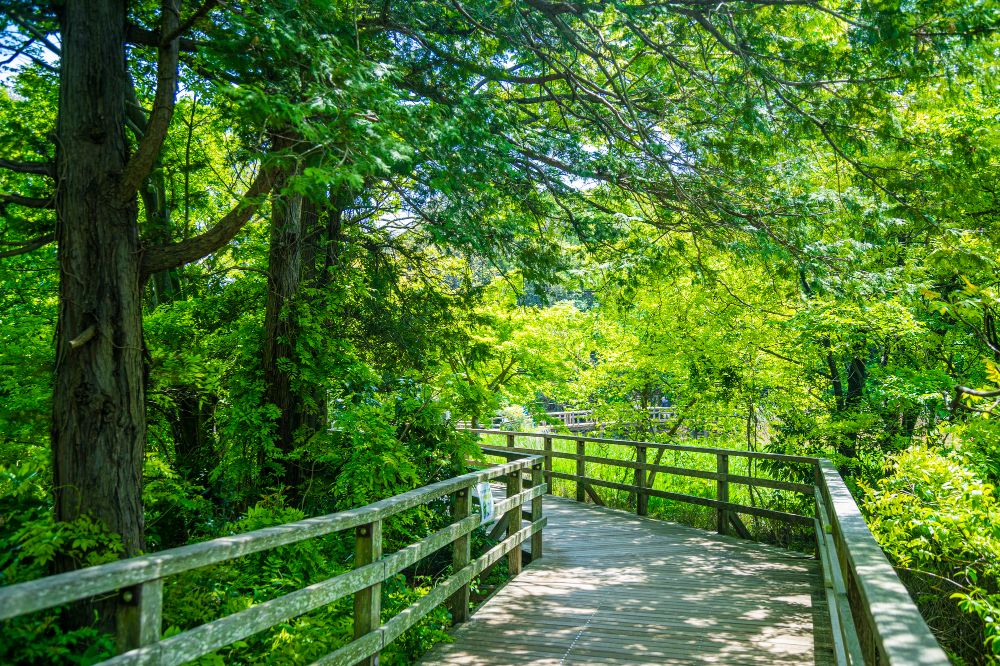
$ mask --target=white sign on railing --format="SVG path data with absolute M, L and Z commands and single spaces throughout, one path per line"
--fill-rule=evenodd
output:
M 473 496 L 479 499 L 479 507 L 482 519 L 482 525 L 491 522 L 495 516 L 495 505 L 492 493 L 492 485 L 488 482 L 482 482 L 475 485 L 473 489 Z

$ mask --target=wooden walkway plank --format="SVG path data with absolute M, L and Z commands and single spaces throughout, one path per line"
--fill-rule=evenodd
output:
M 833 657 L 823 582 L 816 560 L 774 547 L 547 495 L 543 500 L 548 523 L 545 533 L 545 556 L 527 567 L 454 632 L 454 643 L 437 645 L 420 663 L 489 666 L 528 664 L 561 666 L 599 664 L 745 664 L 751 666 L 775 664 L 831 664 Z

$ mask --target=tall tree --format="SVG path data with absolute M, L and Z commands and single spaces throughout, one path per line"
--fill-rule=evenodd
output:
M 42 37 L 59 72 L 59 102 L 55 141 L 55 163 L 41 170 L 55 181 L 48 205 L 55 209 L 60 283 L 53 408 L 52 445 L 56 517 L 68 521 L 84 514 L 93 515 L 122 537 L 127 554 L 143 550 L 142 467 L 146 433 L 146 376 L 142 330 L 142 291 L 150 276 L 201 258 L 231 240 L 259 206 L 258 196 L 270 190 L 276 169 L 263 166 L 239 205 L 203 233 L 176 243 L 164 242 L 160 233 L 156 245 L 140 237 L 137 195 L 154 169 L 170 125 L 178 86 L 178 62 L 183 33 L 215 5 L 207 2 L 182 20 L 178 2 L 163 0 L 154 32 L 133 24 L 128 1 L 108 0 L 97 2 L 70 1 L 58 6 L 53 17 L 27 4 L 12 4 L 4 12 L 21 29 Z M 130 55 L 135 42 L 154 48 L 156 81 L 152 106 L 134 148 L 127 135 L 131 105 L 135 103 Z M 58 41 L 44 34 L 58 25 Z

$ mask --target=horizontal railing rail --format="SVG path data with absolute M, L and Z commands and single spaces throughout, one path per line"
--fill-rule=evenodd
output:
M 545 491 L 541 456 L 527 454 L 507 463 L 458 476 L 355 509 L 220 538 L 0 588 L 0 621 L 111 593 L 120 595 L 127 609 L 117 616 L 117 636 L 120 654 L 101 664 L 182 664 L 349 595 L 354 595 L 354 640 L 317 661 L 323 664 L 372 663 L 381 650 L 437 607 L 447 602 L 457 623 L 469 618 L 469 583 L 506 555 L 511 575 L 521 572 L 521 544 L 529 541 L 533 560 L 542 555 L 542 531 L 547 521 L 542 512 L 542 496 Z M 163 581 L 168 576 L 351 529 L 355 530 L 355 569 L 161 640 Z M 381 583 L 448 545 L 452 546 L 452 574 L 426 595 L 383 624 L 381 620 Z M 452 521 L 448 526 L 394 553 L 382 555 L 382 522 L 388 518 L 450 494 Z M 480 513 L 472 513 L 472 488 L 478 483 L 505 479 L 508 497 L 496 506 L 506 512 L 507 535 L 496 545 L 474 560 L 471 556 L 470 533 L 481 524 Z M 531 505 L 530 522 L 522 526 L 523 506 Z M 523 487 L 523 475 L 530 474 L 529 486 Z
M 550 493 L 554 491 L 554 479 L 573 481 L 576 501 L 604 504 L 594 487 L 630 492 L 637 515 L 647 515 L 650 496 L 716 509 L 716 530 L 728 535 L 733 527 L 740 536 L 749 536 L 736 514 L 757 516 L 814 528 L 817 554 L 821 563 L 826 599 L 830 612 L 837 664 L 879 664 L 895 666 L 943 666 L 950 663 L 866 524 L 860 510 L 839 472 L 828 459 L 744 450 L 534 432 L 514 432 L 478 428 L 471 433 L 502 438 L 506 446 L 482 446 L 488 454 L 512 459 L 529 454 L 543 457 L 543 476 Z M 815 517 L 730 502 L 730 483 L 808 495 L 815 508 Z M 730 473 L 730 458 L 777 461 L 812 472 L 813 484 Z M 715 480 L 714 499 L 653 488 L 653 482 L 658 474 Z M 676 451 L 715 457 L 714 471 L 659 464 L 665 451 Z M 610 467 L 633 472 L 633 483 L 618 483 L 588 475 L 588 465 Z M 624 447 L 631 453 L 624 459 L 588 454 L 588 447 L 601 444 Z M 553 460 L 575 461 L 575 474 L 553 471 Z M 556 450 L 555 442 L 573 443 L 572 451 Z M 655 463 L 648 460 L 650 450 L 658 452 Z M 541 444 L 529 447 L 524 440 Z
M 566 410 L 547 412 L 540 415 L 544 420 L 539 426 L 555 425 L 559 422 L 567 428 L 595 427 L 603 424 L 600 420 L 596 419 L 594 410 L 586 409 L 582 410 Z M 676 415 L 672 407 L 653 406 L 645 408 L 647 418 L 652 421 L 667 421 Z M 497 429 L 507 423 L 511 422 L 509 418 L 502 415 L 496 415 L 489 418 L 489 429 Z M 459 421 L 456 425 L 460 428 L 471 428 L 471 423 L 464 421 Z

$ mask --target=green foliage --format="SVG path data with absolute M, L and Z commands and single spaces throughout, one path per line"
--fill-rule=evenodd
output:
M 454 423 L 490 419 L 502 406 L 518 430 L 541 422 L 545 406 L 587 407 L 627 438 L 697 442 L 830 457 L 865 495 L 872 526 L 926 607 L 947 613 L 937 626 L 953 651 L 972 662 L 997 649 L 996 486 L 1000 482 L 998 288 L 1000 137 L 996 2 L 728 3 L 697 13 L 668 4 L 503 3 L 282 1 L 209 5 L 185 27 L 197 49 L 184 51 L 174 118 L 136 201 L 142 248 L 192 241 L 236 207 L 251 175 L 267 165 L 290 173 L 231 241 L 194 263 L 148 276 L 143 305 L 144 358 L 148 369 L 144 487 L 148 548 L 165 548 L 373 502 L 457 474 L 478 450 Z M 56 557 L 81 566 L 117 556 L 121 545 L 87 517 L 66 525 L 52 522 L 48 459 L 54 348 L 59 300 L 55 215 L 46 202 L 61 181 L 15 165 L 55 159 L 52 131 L 62 111 L 56 63 L 59 23 L 52 8 L 11 0 L 0 11 L 0 487 L 0 583 L 42 576 Z M 167 619 L 172 633 L 348 570 L 350 545 L 333 539 L 252 556 L 168 581 Z M 352 635 L 346 601 L 317 611 L 202 660 L 307 663 Z M 109 649 L 106 636 L 60 630 L 58 614 L 5 624 L 0 660 L 93 659 Z M 123 54 L 136 95 L 118 106 L 139 113 L 155 104 L 157 48 L 133 43 Z M 409 544 L 448 520 L 444 499 L 386 523 L 387 545 Z M 434 560 L 385 584 L 385 612 L 394 612 L 426 593 L 443 567 Z M 439 610 L 383 654 L 387 663 L 406 663 L 438 639 L 446 619 Z M 157 35 L 158 5 L 131 2 L 129 22 Z M 663 489 L 711 497 L 710 482 L 660 477 Z M 763 492 L 746 499 L 777 509 L 805 511 L 804 500 Z M 653 502 L 660 515 L 707 525 L 708 512 Z M 303 205 L 298 232 L 275 214 L 294 201 Z M 147 124 L 131 118 L 123 129 L 134 155 Z M 649 418 L 648 407 L 669 404 L 675 413 L 666 424 Z M 754 534 L 788 543 L 795 539 L 754 521 Z M 976 621 L 976 641 L 946 627 Z
M 245 609 L 260 603 L 350 570 L 347 554 L 352 551 L 352 544 L 344 538 L 311 539 L 302 543 L 257 553 L 229 562 L 193 571 L 168 579 L 165 589 L 164 622 L 169 635 Z M 205 663 L 229 663 L 255 660 L 266 654 L 269 663 L 309 663 L 329 651 L 332 643 L 347 642 L 351 629 L 348 619 L 350 602 L 348 598 L 302 617 L 294 619 L 203 658 Z M 287 507 L 281 496 L 270 496 L 250 508 L 242 518 L 222 526 L 212 537 L 242 533 L 302 519 L 306 515 L 300 510 Z
M 918 598 L 935 628 L 948 638 L 948 644 L 963 657 L 974 658 L 981 642 L 988 652 L 1000 655 L 1000 616 L 996 612 L 1000 598 L 1000 525 L 997 521 L 1000 509 L 994 480 L 986 481 L 969 462 L 986 458 L 976 449 L 985 437 L 995 441 L 998 430 L 993 424 L 989 433 L 980 425 L 972 427 L 967 443 L 963 429 L 952 429 L 953 443 L 940 450 L 912 448 L 895 457 L 888 475 L 866 490 L 863 505 L 873 532 L 896 566 L 909 573 L 908 579 L 916 579 Z M 956 601 L 961 610 L 978 618 L 978 624 L 965 619 L 954 625 L 953 612 L 942 616 L 938 609 Z
M 92 566 L 114 561 L 124 552 L 120 537 L 85 515 L 73 522 L 55 522 L 49 507 L 45 466 L 32 460 L 14 468 L 0 467 L 0 585 L 9 585 L 39 578 L 50 572 L 57 558 L 63 566 Z M 93 664 L 113 654 L 114 638 L 93 627 L 65 628 L 60 621 L 67 609 L 57 608 L 52 610 L 19 617 L 0 623 L 0 659 L 3 663 L 34 664 L 64 663 L 71 664 Z
M 451 616 L 445 607 L 439 606 L 390 645 L 380 656 L 380 663 L 395 666 L 407 666 L 436 643 L 451 640 L 445 629 L 451 625 Z M 390 615 L 394 615 L 417 601 L 431 591 L 435 583 L 433 579 L 421 577 L 409 582 L 404 576 L 394 576 L 383 587 L 383 610 Z

